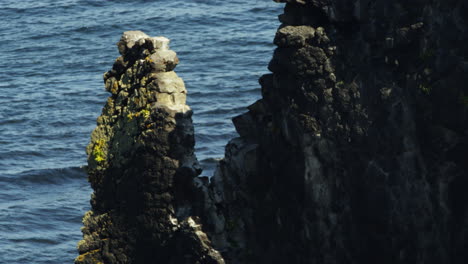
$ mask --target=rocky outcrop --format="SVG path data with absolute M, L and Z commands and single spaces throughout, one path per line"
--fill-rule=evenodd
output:
M 210 180 L 199 178 L 193 151 L 193 132 L 182 82 L 171 72 L 177 63 L 176 55 L 166 49 L 167 40 L 150 38 L 140 32 L 127 32 L 118 45 L 122 56 L 105 76 L 106 87 L 112 94 L 100 118 L 88 149 L 90 181 L 95 191 L 92 201 L 93 210 L 85 216 L 84 239 L 79 245 L 80 254 L 76 263 L 274 263 L 316 263 L 327 264 L 350 263 L 468 263 L 468 191 L 468 119 L 467 59 L 468 22 L 463 15 L 468 9 L 467 1 L 298 0 L 285 0 L 286 4 L 274 42 L 278 46 L 269 65 L 271 73 L 261 77 L 262 99 L 248 107 L 248 112 L 232 119 L 240 136 L 230 141 L 214 175 Z
M 168 49 L 169 39 L 162 37 L 150 37 L 139 31 L 130 31 L 124 33 L 117 45 L 122 56 L 117 59 L 112 69 L 104 75 L 105 87 L 112 94 L 108 99 L 91 137 L 91 142 L 87 148 L 89 181 L 94 190 L 91 201 L 92 210 L 86 213 L 83 219 L 84 226 L 82 230 L 84 239 L 78 243 L 79 256 L 75 260 L 75 264 L 90 263 L 224 263 L 218 252 L 211 247 L 209 238 L 203 231 L 196 213 L 199 206 L 195 203 L 197 194 L 193 179 L 201 172 L 194 154 L 194 135 L 190 108 L 185 104 L 186 92 L 183 80 L 173 71 L 178 62 L 177 53 Z
M 225 251 L 226 263 L 467 263 L 468 222 L 465 190 L 468 186 L 467 163 L 468 129 L 466 93 L 467 55 L 468 22 L 462 15 L 468 8 L 466 1 L 376 1 L 346 0 L 340 1 L 292 0 L 287 2 L 284 13 L 279 18 L 282 23 L 274 39 L 277 48 L 269 65 L 272 73 L 261 77 L 262 99 L 249 107 L 249 112 L 233 119 L 240 137 L 231 141 L 226 148 L 226 156 L 212 180 L 211 187 L 218 214 L 207 221 L 218 227 L 212 237 L 215 247 Z

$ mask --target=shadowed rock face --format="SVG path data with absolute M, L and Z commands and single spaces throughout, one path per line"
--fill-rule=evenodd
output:
M 211 237 L 215 247 L 222 250 L 228 263 L 466 263 L 468 243 L 467 195 L 464 189 L 468 188 L 467 161 L 467 58 L 468 22 L 462 15 L 468 8 L 467 1 L 372 1 L 345 0 L 341 1 L 293 0 L 288 2 L 279 18 L 282 23 L 274 39 L 277 48 L 269 65 L 272 73 L 261 77 L 262 99 L 249 107 L 249 112 L 233 119 L 240 137 L 231 141 L 226 148 L 226 155 L 211 183 L 219 214 L 212 218 L 213 226 L 219 227 Z
M 177 63 L 175 53 L 167 50 L 167 39 L 149 37 L 140 32 L 126 32 L 118 44 L 121 54 L 111 71 L 105 74 L 106 87 L 111 93 L 88 148 L 90 181 L 95 191 L 92 201 L 93 210 L 85 216 L 84 240 L 79 243 L 80 254 L 75 263 L 268 263 L 354 263 L 358 264 L 375 263 L 468 263 L 468 161 L 468 119 L 468 73 L 468 22 L 463 15 L 468 9 L 467 1 L 290 0 L 279 18 L 282 23 L 274 39 L 277 48 L 269 65 L 271 73 L 261 77 L 262 99 L 248 107 L 248 112 L 232 119 L 240 137 L 230 140 L 225 155 L 210 182 L 199 177 L 193 151 L 193 130 L 182 81 L 171 71 Z
M 184 83 L 173 71 L 178 62 L 175 52 L 168 49 L 169 40 L 163 37 L 152 38 L 139 31 L 130 31 L 124 33 L 117 45 L 122 56 L 117 59 L 112 69 L 104 75 L 105 87 L 112 94 L 108 99 L 91 137 L 91 142 L 87 148 L 89 180 L 94 190 L 91 201 L 92 209 L 84 217 L 83 240 L 78 243 L 79 254 L 74 263 L 224 263 L 219 253 L 210 246 L 210 241 L 203 231 L 197 217 L 196 190 L 193 179 L 201 172 L 193 152 L 194 138 L 190 107 L 185 104 L 186 94 Z

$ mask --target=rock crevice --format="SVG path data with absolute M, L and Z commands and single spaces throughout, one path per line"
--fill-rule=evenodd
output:
M 79 254 L 74 263 L 225 263 L 219 253 L 212 248 L 210 240 L 201 227 L 197 212 L 200 206 L 195 202 L 197 194 L 194 178 L 201 172 L 194 153 L 194 132 L 191 118 L 192 112 L 186 104 L 186 90 L 183 80 L 173 71 L 178 62 L 177 54 L 169 48 L 169 39 L 162 37 L 150 37 L 140 31 L 130 31 L 124 33 L 117 45 L 122 56 L 117 59 L 112 69 L 104 75 L 105 88 L 111 93 L 91 137 L 91 142 L 87 148 L 89 180 L 94 190 L 91 202 L 93 209 L 84 216 L 83 239 L 78 245 Z
M 272 73 L 260 77 L 262 98 L 248 107 L 248 112 L 232 119 L 239 136 L 228 143 L 224 157 L 210 180 L 198 177 L 199 169 L 193 150 L 193 129 L 190 110 L 185 104 L 186 92 L 182 80 L 172 71 L 178 62 L 176 54 L 168 49 L 168 39 L 151 38 L 141 32 L 126 32 L 117 46 L 122 55 L 104 77 L 107 90 L 112 94 L 104 108 L 88 149 L 90 182 L 95 191 L 92 200 L 93 209 L 84 218 L 84 240 L 79 243 L 78 263 L 314 263 L 328 264 L 349 263 L 455 263 L 468 263 L 468 194 L 468 167 L 466 161 L 468 146 L 467 54 L 468 22 L 461 14 L 468 10 L 466 1 L 421 0 L 417 1 L 337 0 L 277 0 L 286 3 L 274 41 L 277 46 L 268 68 Z

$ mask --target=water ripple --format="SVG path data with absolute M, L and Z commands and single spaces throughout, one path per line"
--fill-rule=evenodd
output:
M 225 143 L 236 134 L 231 123 L 232 117 L 246 111 L 245 107 L 261 97 L 257 78 L 265 72 L 274 47 L 271 40 L 278 25 L 276 18 L 282 7 L 270 1 L 212 0 L 120 0 L 106 1 L 84 0 L 45 0 L 29 1 L 1 0 L 0 5 L 0 50 L 0 69 L 0 184 L 0 249 L 0 263 L 72 263 L 76 253 L 76 243 L 80 238 L 81 216 L 89 207 L 90 188 L 82 167 L 86 162 L 85 148 L 89 141 L 89 137 L 108 95 L 104 90 L 102 74 L 110 68 L 118 54 L 115 44 L 124 30 L 142 30 L 151 36 L 163 35 L 171 39 L 171 46 L 182 60 L 175 71 L 185 80 L 189 95 L 188 101 L 195 113 L 193 117 L 197 139 L 196 153 L 204 169 L 203 176 L 212 175 L 217 160 L 223 157 Z

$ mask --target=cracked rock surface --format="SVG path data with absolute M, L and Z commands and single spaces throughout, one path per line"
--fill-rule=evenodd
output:
M 468 40 L 467 1 L 455 0 L 382 1 L 378 0 L 276 0 L 285 3 L 284 13 L 278 17 L 282 24 L 273 40 L 277 47 L 268 66 L 271 73 L 260 77 L 262 98 L 248 107 L 248 112 L 232 119 L 239 136 L 227 143 L 225 155 L 211 179 L 200 177 L 193 151 L 193 131 L 183 81 L 172 72 L 178 61 L 175 53 L 168 51 L 168 39 L 151 38 L 141 32 L 126 32 L 118 44 L 121 53 L 112 70 L 105 74 L 106 89 L 112 94 L 104 108 L 88 149 L 90 181 L 95 191 L 92 200 L 93 210 L 84 216 L 84 240 L 78 244 L 80 254 L 75 263 L 257 263 L 342 264 L 406 263 L 410 264 L 468 263 L 468 85 Z
M 249 111 L 233 120 L 240 137 L 232 140 L 226 147 L 226 154 L 211 182 L 213 202 L 206 215 L 213 228 L 212 241 L 229 263 L 468 263 L 468 233 L 468 162 L 468 119 L 467 59 L 468 22 L 464 14 L 468 9 L 467 1 L 300 0 L 282 0 L 286 3 L 284 13 L 278 17 L 282 23 L 274 39 L 277 48 L 269 65 L 272 74 L 261 76 L 262 99 L 248 107 Z
M 210 240 L 204 232 L 197 216 L 198 205 L 193 202 L 197 194 L 193 180 L 201 171 L 194 153 L 194 135 L 191 117 L 192 112 L 186 104 L 186 91 L 184 83 L 173 70 L 179 61 L 175 52 L 168 49 L 169 39 L 162 37 L 150 37 L 140 31 L 130 31 L 124 33 L 117 45 L 122 56 L 117 59 L 112 69 L 104 75 L 105 89 L 111 93 L 91 137 L 91 141 L 87 149 L 89 180 L 94 190 L 91 201 L 92 208 L 83 219 L 84 226 L 82 230 L 84 239 L 78 243 L 79 256 L 75 260 L 75 264 L 97 263 L 224 263 L 223 259 L 217 251 L 212 248 Z

